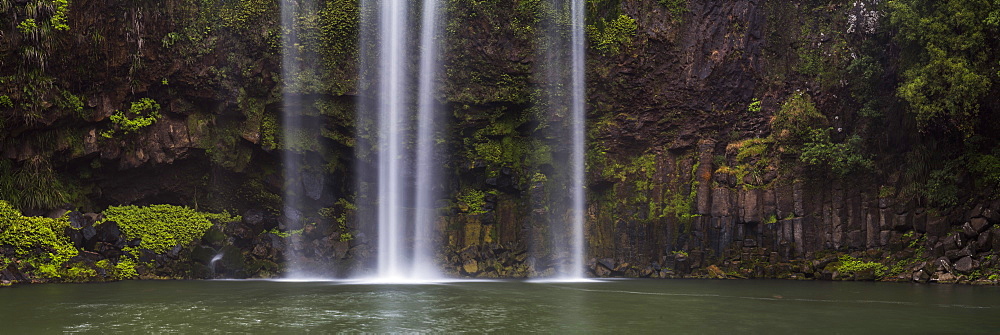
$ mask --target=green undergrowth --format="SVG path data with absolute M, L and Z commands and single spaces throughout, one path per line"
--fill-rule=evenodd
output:
M 855 258 L 849 255 L 842 255 L 838 258 L 838 262 L 832 263 L 836 267 L 836 271 L 841 274 L 856 275 L 865 272 L 872 272 L 876 278 L 881 278 L 888 274 L 889 267 L 881 263 L 865 261 Z
M 78 251 L 63 232 L 69 227 L 69 221 L 65 218 L 56 219 L 37 217 L 26 217 L 6 201 L 0 200 L 0 248 L 7 247 L 14 249 L 12 254 L 0 255 L 0 269 L 13 265 L 30 277 L 59 278 L 69 274 L 63 266 L 68 260 L 77 255 Z
M 104 211 L 105 219 L 97 224 L 112 221 L 117 222 L 125 237 L 132 239 L 141 239 L 140 248 L 148 249 L 156 253 L 164 253 L 179 245 L 186 245 L 202 237 L 207 230 L 216 222 L 229 222 L 241 220 L 240 216 L 233 216 L 225 212 L 217 214 L 200 212 L 186 207 L 170 205 L 151 205 L 146 207 L 132 206 L 113 206 Z

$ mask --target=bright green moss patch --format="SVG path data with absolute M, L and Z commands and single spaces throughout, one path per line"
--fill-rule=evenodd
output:
M 152 205 L 147 207 L 129 206 L 110 207 L 104 211 L 105 219 L 100 222 L 116 221 L 124 235 L 129 239 L 141 239 L 140 248 L 148 249 L 156 253 L 165 253 L 177 245 L 186 245 L 202 237 L 209 228 L 213 225 L 213 221 L 224 222 L 239 220 L 241 218 L 232 216 L 227 213 L 215 214 L 199 212 L 186 207 L 167 205 Z
M 58 278 L 62 276 L 62 265 L 71 258 L 78 254 L 77 250 L 62 232 L 69 226 L 68 220 L 64 218 L 55 219 L 38 217 L 26 217 L 19 211 L 5 201 L 0 200 L 0 247 L 10 247 L 14 249 L 14 256 L 19 262 L 19 269 L 28 270 L 26 274 L 49 278 Z M 10 264 L 15 263 L 13 259 L 0 258 L 0 269 Z

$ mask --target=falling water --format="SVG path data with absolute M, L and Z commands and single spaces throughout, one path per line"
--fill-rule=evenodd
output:
M 434 97 L 436 90 L 435 79 L 439 69 L 437 34 L 439 29 L 439 4 L 437 0 L 423 0 L 420 46 L 421 44 L 418 99 L 417 160 L 416 191 L 415 195 L 416 201 L 414 257 L 414 265 L 413 276 L 420 278 L 433 278 L 439 276 L 439 272 L 434 263 L 434 253 L 435 249 L 433 229 L 437 218 L 435 206 L 435 188 L 439 179 L 438 172 L 441 168 L 440 162 L 433 159 L 437 156 L 435 135 L 438 130 L 437 106 Z
M 282 138 L 287 139 L 294 135 L 302 127 L 301 104 L 301 95 L 294 93 L 292 89 L 296 74 L 300 71 L 300 50 L 294 46 L 298 43 L 298 37 L 294 28 L 295 17 L 301 3 L 295 0 L 282 0 L 281 5 L 281 16 L 283 32 L 282 72 L 283 88 Z M 303 195 L 300 175 L 302 166 L 300 156 L 290 150 L 282 150 L 284 184 L 283 193 L 283 221 L 286 227 L 298 224 L 302 213 Z M 300 261 L 300 257 L 296 252 L 299 248 L 298 243 L 301 239 L 289 237 L 286 252 L 288 278 L 296 278 L 305 276 Z
M 541 80 L 545 87 L 545 107 L 549 121 L 553 123 L 550 132 L 546 136 L 556 144 L 552 151 L 562 153 L 557 162 L 569 162 L 564 165 L 553 165 L 554 175 L 548 187 L 557 192 L 551 191 L 549 226 L 551 252 L 555 259 L 556 278 L 563 280 L 581 279 L 584 274 L 584 217 L 585 209 L 584 176 L 585 128 L 586 121 L 585 98 L 585 79 L 584 0 L 550 0 L 551 7 L 555 9 L 544 25 L 545 34 L 541 46 L 544 59 L 544 76 Z
M 376 189 L 360 188 L 359 193 L 377 192 L 373 195 L 361 193 L 361 198 L 368 199 L 362 206 L 377 202 L 377 210 L 374 214 L 378 223 L 377 276 L 379 280 L 395 281 L 433 279 L 439 273 L 433 262 L 433 226 L 437 218 L 435 209 L 437 170 L 441 168 L 440 163 L 434 160 L 436 123 L 434 95 L 436 91 L 434 80 L 438 71 L 437 58 L 438 0 L 423 1 L 419 46 L 420 61 L 415 62 L 412 56 L 418 52 L 408 33 L 415 21 L 411 21 L 410 14 L 415 12 L 406 0 L 363 0 L 362 24 L 361 43 L 363 48 L 361 82 L 370 84 L 365 93 L 374 104 L 362 104 L 358 119 L 371 119 L 374 114 L 377 127 L 377 143 L 371 143 L 376 149 L 374 166 L 377 170 Z M 420 65 L 417 71 L 413 71 L 414 62 Z M 414 72 L 418 73 L 414 88 Z
M 572 199 L 572 243 L 571 266 L 563 276 L 570 278 L 581 278 L 584 273 L 584 216 L 585 206 L 584 183 L 584 163 L 586 115 L 585 104 L 585 73 L 584 54 L 585 50 L 584 29 L 584 5 L 583 0 L 572 0 L 571 7 L 572 29 L 571 39 L 572 53 L 572 139 Z

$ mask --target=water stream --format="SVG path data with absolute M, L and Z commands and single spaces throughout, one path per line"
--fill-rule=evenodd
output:
M 365 187 L 358 192 L 375 192 L 361 196 L 369 201 L 358 206 L 375 206 L 374 215 L 378 223 L 377 266 L 376 277 L 383 281 L 407 281 L 432 279 L 438 277 L 439 270 L 433 261 L 435 248 L 433 226 L 437 219 L 435 207 L 439 189 L 435 187 L 442 164 L 436 160 L 435 137 L 438 127 L 435 79 L 439 68 L 437 39 L 440 7 L 437 0 L 426 0 L 414 8 L 408 0 L 364 0 L 361 7 L 373 11 L 362 15 L 362 25 L 361 44 L 370 51 L 361 58 L 363 82 L 371 83 L 365 95 L 374 103 L 362 105 L 358 119 L 373 119 L 378 133 L 373 147 L 377 148 L 373 166 L 377 170 L 373 188 Z M 420 26 L 419 37 L 409 36 L 415 26 Z M 411 16 L 420 15 L 419 20 Z

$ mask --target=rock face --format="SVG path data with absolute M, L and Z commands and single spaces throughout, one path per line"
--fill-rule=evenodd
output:
M 898 54 L 899 46 L 878 38 L 879 15 L 864 15 L 866 1 L 813 4 L 804 2 L 691 0 L 678 12 L 654 0 L 619 2 L 587 20 L 614 20 L 621 14 L 636 21 L 636 33 L 623 36 L 617 52 L 588 48 L 587 258 L 593 276 L 650 277 L 715 276 L 833 278 L 831 252 L 869 261 L 890 259 L 906 268 L 892 277 L 923 281 L 992 274 L 999 263 L 990 259 L 1000 251 L 1000 202 L 990 189 L 969 191 L 954 208 L 936 208 L 909 188 L 917 187 L 891 158 L 905 155 L 919 140 L 912 115 L 888 107 L 877 123 L 857 112 L 870 106 L 856 92 L 874 90 L 882 96 L 895 96 L 895 87 L 864 86 L 854 80 L 871 44 Z M 165 255 L 143 254 L 144 259 L 171 265 L 163 273 L 211 277 L 211 259 L 221 254 L 217 269 L 229 276 L 271 275 L 289 250 L 288 240 L 270 232 L 300 231 L 294 244 L 307 267 L 328 266 L 338 275 L 371 266 L 376 214 L 353 211 L 373 199 L 357 199 L 356 187 L 372 187 L 353 178 L 370 169 L 371 144 L 351 116 L 366 99 L 358 80 L 356 34 L 356 2 L 328 2 L 329 10 L 312 18 L 321 23 L 336 12 L 339 24 L 322 25 L 317 40 L 300 46 L 317 54 L 303 61 L 317 66 L 289 93 L 300 99 L 310 122 L 322 127 L 315 138 L 285 138 L 278 129 L 284 94 L 279 80 L 282 61 L 271 37 L 280 35 L 277 6 L 168 0 L 163 8 L 185 8 L 167 15 L 125 0 L 73 1 L 69 31 L 47 35 L 37 46 L 16 31 L 0 35 L 1 69 L 0 97 L 13 99 L 9 109 L 1 98 L 0 174 L 40 166 L 31 176 L 74 186 L 42 192 L 48 194 L 83 194 L 74 199 L 53 198 L 39 213 L 70 203 L 96 213 L 110 205 L 171 203 L 243 213 L 243 221 L 213 228 L 219 233 L 200 241 L 198 252 L 181 247 Z M 518 6 L 458 1 L 447 15 L 456 28 L 449 32 L 439 99 L 450 124 L 439 140 L 450 150 L 438 158 L 446 166 L 440 187 L 440 261 L 451 274 L 472 277 L 518 277 L 548 274 L 566 255 L 548 255 L 548 243 L 560 233 L 547 228 L 567 215 L 553 212 L 549 204 L 567 197 L 553 168 L 569 155 L 556 136 L 543 132 L 560 120 L 538 116 L 545 106 L 536 95 L 539 54 L 532 24 L 538 16 Z M 850 135 L 861 134 L 875 159 L 873 169 L 842 176 L 798 159 L 798 144 L 781 142 L 792 130 L 772 125 L 791 97 L 805 94 L 820 115 L 803 123 L 829 131 L 831 145 L 849 144 Z M 114 223 L 95 225 L 97 214 L 70 213 L 69 239 L 92 257 L 113 259 L 129 244 Z M 301 175 L 307 211 L 283 207 L 281 160 L 289 151 L 313 161 Z M 145 98 L 159 104 L 159 119 L 138 131 L 125 134 L 111 117 Z M 899 64 L 878 58 L 875 82 L 895 83 Z M 20 56 L 43 46 L 44 67 Z M 197 12 L 241 13 L 203 21 Z M 5 18 L 26 15 L 22 6 L 9 6 Z M 49 91 L 23 94 L 25 87 L 51 87 Z M 38 74 L 21 77 L 22 68 L 38 69 Z M 197 265 L 179 265 L 189 258 Z

